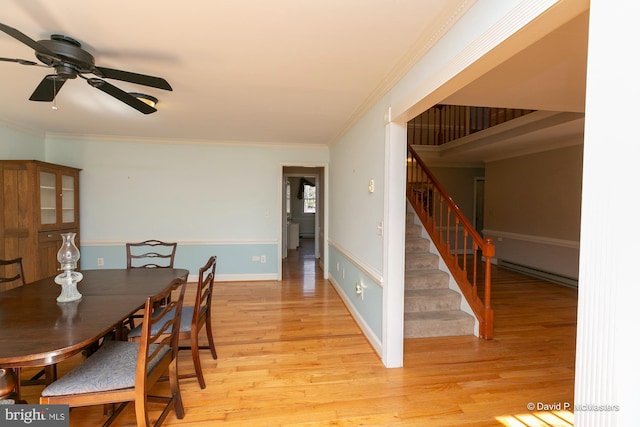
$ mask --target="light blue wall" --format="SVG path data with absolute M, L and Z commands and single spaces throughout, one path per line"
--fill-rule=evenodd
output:
M 384 253 L 390 241 L 403 241 L 404 226 L 400 223 L 405 218 L 398 218 L 398 224 L 384 224 L 385 237 L 377 235 L 377 225 L 390 210 L 385 208 L 385 200 L 397 200 L 405 191 L 405 183 L 389 179 L 388 195 L 384 194 L 385 179 L 395 175 L 391 172 L 405 167 L 405 159 L 397 155 L 397 163 L 389 164 L 385 148 L 394 153 L 398 143 L 406 144 L 406 139 L 389 137 L 391 126 L 387 127 L 387 120 L 394 120 L 394 126 L 399 126 L 414 117 L 408 117 L 415 108 L 415 115 L 437 103 L 456 90 L 450 84 L 446 90 L 440 90 L 447 82 L 526 23 L 517 19 L 522 15 L 529 17 L 542 12 L 552 5 L 553 1 L 490 0 L 467 3 L 471 6 L 404 76 L 383 96 L 331 147 L 330 160 L 329 209 L 330 280 L 337 286 L 347 305 L 386 364 L 401 367 L 401 350 L 390 356 L 389 346 L 402 347 L 402 319 L 392 319 L 384 316 L 403 316 L 403 270 L 403 257 Z M 370 292 L 364 300 L 354 301 L 354 277 L 368 277 L 384 285 L 376 292 Z M 340 261 L 340 254 L 349 254 L 345 267 L 345 280 L 334 264 Z M 373 178 L 375 185 L 374 193 L 368 193 L 368 183 Z
M 385 124 L 383 102 L 371 110 L 338 143 L 332 146 L 330 160 L 331 168 L 329 190 L 330 241 L 357 255 L 360 260 L 373 270 L 382 272 L 383 238 L 377 234 L 377 223 L 383 220 L 384 186 Z M 368 187 L 370 179 L 374 181 L 374 192 L 370 194 Z
M 91 139 L 47 138 L 48 162 L 64 164 L 81 168 L 80 189 L 82 268 L 120 268 L 125 266 L 124 242 L 153 239 L 178 242 L 175 266 L 188 268 L 193 276 L 210 255 L 218 255 L 217 278 L 223 280 L 276 279 L 278 270 L 278 244 L 281 220 L 280 183 L 283 163 L 327 163 L 329 150 L 325 147 L 268 146 L 216 143 L 121 141 Z M 265 255 L 266 262 L 254 261 L 253 257 Z M 104 258 L 104 267 L 97 266 L 97 258 Z
M 384 208 L 385 134 L 384 111 L 380 103 L 366 114 L 341 140 L 331 148 L 329 184 L 329 277 L 374 347 L 380 354 L 383 331 L 383 293 L 380 285 L 371 282 L 365 291 L 365 298 L 361 300 L 355 293 L 355 280 L 363 280 L 367 282 L 373 277 L 378 284 L 382 282 L 383 245 L 384 241 L 383 237 L 377 234 L 378 223 L 383 221 Z M 368 189 L 370 179 L 374 184 L 374 192 L 370 193 Z
M 358 321 L 363 329 L 369 331 L 374 335 L 373 340 L 377 343 L 382 342 L 382 288 L 379 283 L 364 272 L 357 262 L 353 261 L 334 246 L 329 246 L 329 273 L 334 284 L 338 286 L 338 290 L 349 309 L 358 313 Z M 356 282 L 363 286 L 363 294 L 359 296 L 356 292 Z
M 25 130 L 0 121 L 0 159 L 5 160 L 36 160 L 45 161 L 45 140 L 44 135 Z
M 192 244 L 180 242 L 176 251 L 175 267 L 188 269 L 191 275 L 190 280 L 195 280 L 199 268 L 203 266 L 210 256 L 217 255 L 216 281 L 258 280 L 275 279 L 279 260 L 277 250 L 277 245 L 269 244 Z M 81 268 L 86 270 L 97 269 L 126 268 L 126 253 L 124 244 L 116 245 L 104 245 L 86 244 L 81 246 Z M 253 256 L 262 256 L 266 256 L 266 262 L 246 262 L 247 259 L 251 260 Z M 98 258 L 102 258 L 104 264 L 100 267 L 97 262 Z
M 81 265 L 82 269 L 121 268 L 126 266 L 124 242 L 154 239 L 179 242 L 175 266 L 189 269 L 192 279 L 211 254 L 218 256 L 217 280 L 276 280 L 280 260 L 278 249 L 281 222 L 280 183 L 283 164 L 324 164 L 328 162 L 328 148 L 319 146 L 305 147 L 287 145 L 271 146 L 230 143 L 202 143 L 105 140 L 101 139 L 47 138 L 0 122 L 0 159 L 34 159 L 81 168 L 80 183 L 80 203 L 81 226 L 79 244 L 81 248 Z M 98 265 L 98 258 L 102 259 L 103 265 Z

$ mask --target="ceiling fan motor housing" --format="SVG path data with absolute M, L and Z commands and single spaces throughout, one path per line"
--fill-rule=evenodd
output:
M 94 57 L 89 53 L 81 48 L 81 44 L 77 41 L 67 36 L 53 34 L 50 40 L 40 40 L 37 42 L 58 56 L 58 58 L 36 51 L 35 54 L 38 59 L 45 64 L 54 67 L 59 77 L 66 79 L 76 78 L 79 73 L 90 73 L 94 68 L 95 64 Z

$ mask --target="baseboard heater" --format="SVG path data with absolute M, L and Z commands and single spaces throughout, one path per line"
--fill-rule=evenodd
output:
M 575 288 L 578 288 L 578 280 L 576 279 L 554 273 L 541 270 L 531 267 L 518 264 L 503 260 L 498 260 L 497 266 L 517 272 L 549 281 L 558 284 Z

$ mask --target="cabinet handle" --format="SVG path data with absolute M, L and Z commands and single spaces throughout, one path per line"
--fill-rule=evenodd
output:
M 54 236 L 52 234 L 48 234 L 47 237 L 50 238 Z

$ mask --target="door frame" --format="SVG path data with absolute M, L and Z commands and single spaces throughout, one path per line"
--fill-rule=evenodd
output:
M 314 229 L 315 243 L 315 257 L 320 258 L 323 262 L 327 260 L 328 254 L 328 246 L 327 242 L 328 230 L 328 163 L 282 163 L 281 170 L 278 187 L 279 187 L 280 225 L 278 244 L 278 251 L 280 258 L 278 265 L 278 280 L 282 281 L 282 263 L 285 258 L 284 250 L 286 250 L 287 244 L 286 198 L 286 181 L 288 177 L 292 177 L 315 176 L 318 188 L 317 194 L 319 194 L 317 201 L 319 208 L 322 212 L 322 223 L 318 211 L 316 212 Z M 297 168 L 322 169 L 322 173 L 313 172 L 306 174 L 299 172 L 285 172 L 285 168 Z M 323 278 L 328 280 L 328 270 L 321 265 L 323 272 Z M 322 239 L 322 254 L 320 254 L 320 239 Z M 325 179 L 320 179 L 323 174 Z

